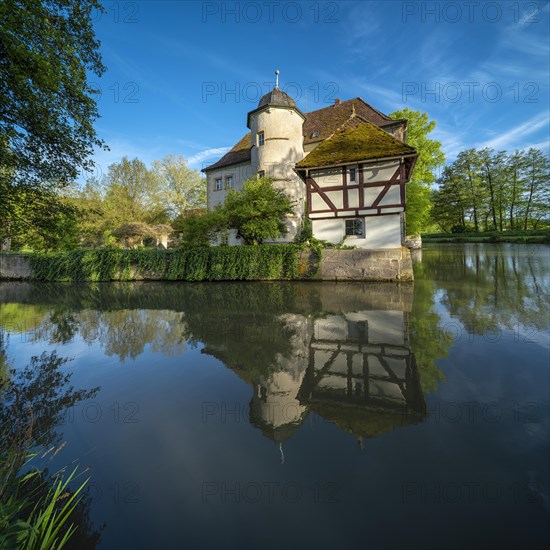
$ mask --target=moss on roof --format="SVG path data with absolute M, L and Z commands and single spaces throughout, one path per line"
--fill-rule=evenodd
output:
M 296 165 L 297 168 L 307 168 L 333 165 L 372 159 L 416 153 L 415 149 L 398 140 L 388 133 L 360 117 L 356 116 L 352 118 L 333 135 L 318 146 Z

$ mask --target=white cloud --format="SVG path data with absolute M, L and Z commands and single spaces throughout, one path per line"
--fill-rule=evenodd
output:
M 201 163 L 205 160 L 211 158 L 223 155 L 230 150 L 230 147 L 218 147 L 216 148 L 210 148 L 203 151 L 197 153 L 188 158 L 187 161 L 188 165 L 193 166 L 199 165 Z
M 520 142 L 522 138 L 532 134 L 538 130 L 547 127 L 550 121 L 550 113 L 548 113 L 535 115 L 535 116 L 523 123 L 501 134 L 497 137 L 481 144 L 480 147 L 503 148 L 512 148 L 521 146 Z

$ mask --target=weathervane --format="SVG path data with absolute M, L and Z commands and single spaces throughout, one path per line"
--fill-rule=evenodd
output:
M 276 78 L 275 89 L 278 89 L 279 88 L 278 84 L 278 80 L 280 71 L 278 69 L 276 70 L 275 71 Z

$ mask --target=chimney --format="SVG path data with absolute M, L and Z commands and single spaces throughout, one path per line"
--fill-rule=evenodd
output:
M 334 106 L 336 106 L 340 104 L 341 102 L 340 98 L 336 98 L 334 101 Z

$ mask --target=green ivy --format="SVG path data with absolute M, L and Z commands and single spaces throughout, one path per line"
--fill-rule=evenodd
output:
M 195 247 L 167 251 L 149 250 L 127 250 L 112 248 L 91 249 L 48 253 L 38 253 L 31 255 L 31 266 L 34 279 L 44 281 L 79 282 L 84 281 L 129 281 L 145 277 L 160 280 L 206 281 L 239 280 L 289 280 L 301 278 L 299 267 L 299 257 L 303 247 L 298 245 L 280 244 L 271 245 L 243 246 Z

